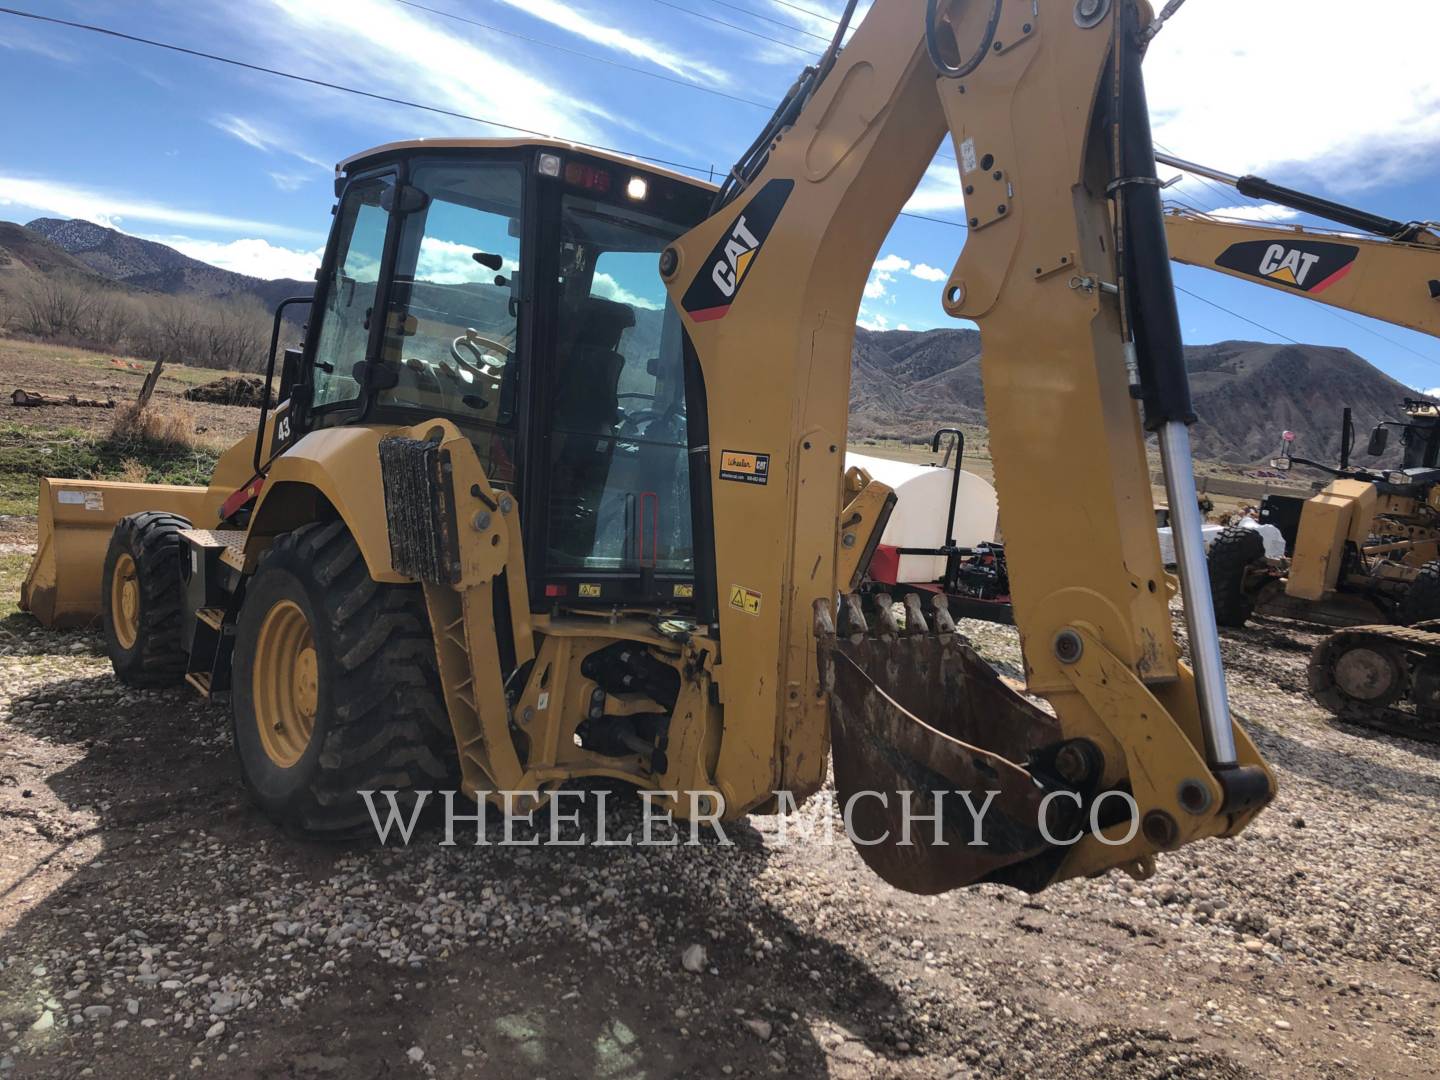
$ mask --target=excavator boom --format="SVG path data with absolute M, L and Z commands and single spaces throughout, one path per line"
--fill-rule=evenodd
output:
M 1430 232 L 1422 232 L 1405 241 L 1329 231 L 1306 226 L 1267 225 L 1238 221 L 1178 208 L 1166 209 L 1165 229 L 1172 260 L 1209 269 L 1434 336 L 1440 336 L 1440 244 Z

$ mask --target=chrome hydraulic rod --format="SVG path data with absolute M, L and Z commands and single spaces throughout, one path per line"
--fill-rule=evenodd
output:
M 1159 428 L 1158 436 L 1193 670 L 1209 765 L 1219 769 L 1236 765 L 1236 745 L 1230 714 L 1219 637 L 1208 579 L 1203 528 L 1193 473 L 1189 429 L 1183 422 L 1169 421 Z

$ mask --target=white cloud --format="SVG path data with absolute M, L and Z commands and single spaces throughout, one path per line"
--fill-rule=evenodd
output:
M 571 94 L 564 83 L 505 38 L 457 35 L 454 23 L 384 0 L 268 0 L 266 4 L 227 6 L 230 32 L 242 31 L 259 38 L 269 51 L 269 63 L 383 94 L 578 141 L 596 142 L 604 137 L 597 121 L 616 122 L 591 92 Z M 423 130 L 426 135 L 494 136 L 498 130 L 480 128 L 472 121 L 435 114 L 420 117 L 409 109 L 298 89 L 307 105 L 343 115 L 380 134 L 376 143 L 395 132 Z
M 1440 70 L 1424 48 L 1396 49 L 1394 35 L 1383 32 L 1382 26 L 1397 28 L 1407 42 L 1440 40 L 1440 5 L 1426 0 L 1395 1 L 1380 8 L 1357 7 L 1351 0 L 1310 0 L 1302 6 L 1246 0 L 1212 0 L 1184 7 L 1151 44 L 1144 68 L 1156 141 L 1176 155 L 1232 173 L 1300 175 L 1340 191 L 1387 185 L 1433 163 L 1440 148 Z M 1335 56 L 1338 69 L 1301 59 Z
M 873 265 L 872 270 L 880 273 L 889 274 L 910 269 L 912 265 L 910 261 L 893 254 L 889 254 L 884 256 Z
M 1267 203 L 1221 207 L 1209 212 L 1216 216 L 1234 219 L 1261 222 L 1278 222 L 1291 220 L 1299 216 L 1297 211 L 1275 204 Z
M 491 284 L 497 273 L 514 273 L 517 267 L 513 261 L 503 260 L 499 272 L 482 266 L 474 260 L 475 247 L 430 236 L 422 237 L 417 263 L 416 277 L 427 281 L 444 284 L 480 283 Z
M 918 187 L 904 207 L 907 211 L 923 213 L 960 209 L 964 208 L 964 196 L 958 173 L 958 167 L 955 162 L 940 158 L 928 168 Z
M 594 295 L 647 310 L 659 310 L 662 305 L 651 298 L 632 292 L 621 285 L 612 275 L 605 273 L 594 273 L 592 280 L 591 292 Z
M 280 191 L 291 192 L 296 191 L 314 178 L 308 174 L 286 173 L 272 171 L 267 174 Z
M 0 205 L 20 205 L 65 218 L 79 218 L 116 228 L 123 222 L 138 221 L 163 224 L 175 227 L 223 230 L 233 233 L 258 232 L 279 236 L 309 237 L 312 233 L 264 222 L 162 204 L 56 181 L 0 175 Z
M 730 84 L 730 74 L 724 69 L 710 66 L 702 61 L 678 53 L 668 47 L 622 30 L 611 24 L 600 21 L 567 3 L 556 0 L 498 0 L 506 5 L 519 9 L 528 15 L 572 33 L 588 42 L 641 59 L 694 82 Z
M 323 256 L 323 247 L 308 251 L 279 247 L 259 238 L 248 238 L 225 242 L 208 241 L 181 236 L 161 236 L 144 237 L 175 248 L 183 254 L 223 269 L 263 279 L 290 278 L 308 282 L 312 280 Z
M 857 318 L 857 325 L 867 330 L 876 331 L 888 329 L 888 319 L 884 314 L 870 312 L 862 307 Z
M 887 291 L 886 282 L 892 279 L 888 275 L 883 277 L 872 276 L 867 282 L 864 288 L 863 294 L 866 299 L 878 299 L 884 296 Z
M 947 280 L 950 275 L 945 271 L 922 262 L 913 266 L 910 270 L 911 275 L 923 281 L 936 282 Z
M 326 173 L 333 172 L 333 163 L 327 163 L 295 144 L 290 139 L 255 121 L 232 115 L 223 115 L 211 119 L 212 126 L 265 153 L 283 153 L 294 157 Z

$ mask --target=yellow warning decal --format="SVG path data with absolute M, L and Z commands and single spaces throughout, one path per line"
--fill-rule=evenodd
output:
M 671 595 L 675 598 L 693 598 L 694 594 L 694 584 L 675 584 Z
M 729 594 L 729 605 L 735 609 L 753 615 L 758 615 L 760 611 L 762 598 L 760 592 L 737 585 L 732 585 Z
M 578 587 L 578 595 L 582 598 L 599 598 L 601 595 L 601 586 L 598 584 L 584 583 L 580 583 Z

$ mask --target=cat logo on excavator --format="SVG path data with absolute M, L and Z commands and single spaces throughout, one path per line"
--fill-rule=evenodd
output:
M 1358 248 L 1352 245 L 1305 240 L 1289 244 L 1260 240 L 1232 244 L 1215 261 L 1218 267 L 1312 294 L 1319 294 L 1349 273 L 1358 254 Z

